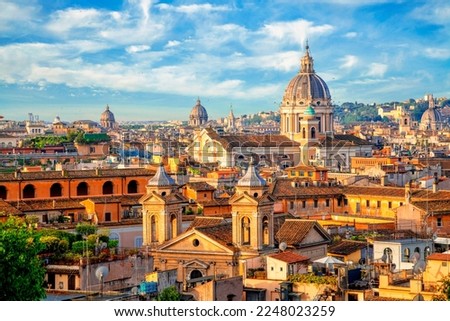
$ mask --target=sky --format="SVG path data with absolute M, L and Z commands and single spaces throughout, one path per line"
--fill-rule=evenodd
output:
M 36 119 L 51 121 L 58 115 L 63 122 L 85 119 L 97 121 L 108 104 L 117 121 L 187 120 L 198 98 L 212 119 L 227 116 L 231 108 L 235 115 L 250 114 L 262 111 L 277 111 L 286 86 L 299 71 L 301 58 L 308 42 L 316 73 L 327 82 L 334 104 L 348 102 L 377 103 L 420 98 L 430 93 L 437 97 L 450 96 L 450 2 L 446 0 L 304 0 L 164 1 L 148 0 L 80 1 L 58 0 L 0 0 L 0 115 L 10 120 L 27 120 L 31 112 Z

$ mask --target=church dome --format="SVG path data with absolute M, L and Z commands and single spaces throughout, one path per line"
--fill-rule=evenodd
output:
M 109 110 L 109 105 L 107 105 L 105 111 L 101 114 L 100 121 L 101 122 L 115 122 L 114 114 Z
M 201 105 L 200 99 L 197 99 L 197 101 L 196 105 L 192 108 L 189 119 L 190 119 L 189 123 L 194 126 L 201 125 L 205 124 L 208 120 L 208 114 L 204 106 Z
M 260 176 L 255 167 L 253 164 L 253 161 L 251 161 L 247 170 L 247 171 L 243 177 L 237 182 L 237 186 L 254 187 L 263 187 L 266 185 L 266 181 Z
M 427 109 L 423 114 L 421 118 L 421 122 L 441 122 L 442 120 L 442 116 L 439 110 L 435 108 L 431 108 L 433 109 Z
M 155 174 L 148 182 L 147 186 L 160 187 L 164 187 L 176 185 L 176 183 L 174 179 L 168 175 L 164 168 L 163 164 L 160 164 Z
M 331 98 L 328 86 L 323 79 L 316 74 L 314 70 L 313 59 L 310 55 L 309 50 L 309 46 L 306 46 L 306 52 L 301 61 L 301 65 L 299 73 L 293 78 L 291 80 L 285 90 L 283 98 L 283 105 L 288 106 L 305 106 L 312 103 L 316 105 L 323 104 L 325 105 Z

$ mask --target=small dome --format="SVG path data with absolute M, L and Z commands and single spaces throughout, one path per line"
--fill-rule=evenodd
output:
M 307 107 L 304 112 L 304 115 L 309 116 L 314 116 L 316 113 L 313 107 L 311 105 Z
M 53 121 L 53 124 L 56 124 L 61 123 L 61 120 L 59 116 L 56 116 Z
M 262 187 L 266 185 L 266 181 L 261 177 L 254 166 L 252 161 L 250 163 L 246 173 L 237 183 L 237 186 L 254 187 Z
M 171 186 L 176 185 L 175 180 L 168 175 L 164 168 L 163 164 L 160 164 L 157 171 L 153 177 L 149 180 L 147 185 L 150 186 L 155 186 L 160 187 Z
M 190 119 L 190 125 L 201 125 L 205 124 L 208 120 L 208 114 L 204 106 L 201 105 L 200 99 L 197 99 L 197 101 L 196 105 L 192 108 L 189 119 Z
M 105 111 L 101 114 L 100 121 L 103 122 L 114 122 L 115 120 L 114 115 L 109 109 L 109 105 L 107 105 Z

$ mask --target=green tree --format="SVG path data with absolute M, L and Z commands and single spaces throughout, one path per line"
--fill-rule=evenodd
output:
M 181 297 L 181 295 L 177 290 L 175 286 L 171 286 L 167 288 L 160 292 L 156 298 L 156 301 L 180 301 Z
M 450 275 L 447 275 L 440 280 L 440 284 L 438 288 L 438 292 L 437 294 L 433 296 L 433 301 L 450 301 Z
M 44 287 L 45 270 L 41 261 L 38 255 L 45 247 L 40 241 L 40 236 L 35 230 L 28 228 L 26 223 L 20 219 L 11 217 L 5 222 L 0 222 L 0 300 L 5 301 L 36 301 L 45 298 L 46 294 Z

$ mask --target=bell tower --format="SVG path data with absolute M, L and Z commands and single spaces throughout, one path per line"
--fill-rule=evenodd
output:
M 235 245 L 251 251 L 262 251 L 268 248 L 273 248 L 274 244 L 273 219 L 273 213 L 274 199 L 267 191 L 267 186 L 265 181 L 259 174 L 252 161 L 249 165 L 246 173 L 238 182 L 236 186 L 236 192 L 230 200 L 232 211 L 232 238 Z
M 181 233 L 182 213 L 184 208 L 188 203 L 187 199 L 178 192 L 176 182 L 167 174 L 162 163 L 158 168 L 156 174 L 148 181 L 146 194 L 138 201 L 142 204 L 143 218 L 143 245 L 150 246 L 155 246 L 171 239 Z

